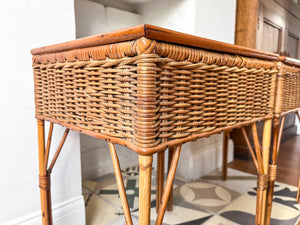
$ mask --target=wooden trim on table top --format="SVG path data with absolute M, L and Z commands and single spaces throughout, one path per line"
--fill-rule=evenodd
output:
M 31 54 L 34 55 L 46 54 L 50 53 L 54 53 L 71 50 L 97 46 L 121 42 L 133 40 L 137 39 L 141 37 L 145 37 L 145 25 L 138 25 L 140 26 L 136 26 L 128 28 L 118 30 L 110 32 L 92 36 L 61 43 L 47 46 L 33 49 L 31 50 Z
M 172 43 L 185 45 L 194 47 L 203 48 L 208 50 L 212 50 L 220 52 L 228 53 L 258 58 L 270 60 L 277 60 L 278 56 L 277 54 L 265 52 L 254 49 L 249 48 L 231 44 L 199 37 L 192 35 L 186 34 L 171 30 L 150 25 L 146 25 L 147 29 L 146 30 L 146 37 L 151 39 L 169 42 Z
M 97 46 L 121 42 L 133 40 L 144 37 L 154 40 L 162 41 L 182 45 L 210 50 L 221 52 L 234 54 L 263 59 L 270 60 L 277 60 L 278 56 L 277 54 L 265 52 L 254 49 L 226 43 L 199 37 L 155 26 L 153 25 L 144 24 L 136 26 L 127 28 L 93 36 L 53 45 L 37 48 L 31 50 L 32 55 L 38 55 L 52 53 Z
M 293 66 L 300 67 L 300 60 L 292 58 L 291 58 L 284 56 L 279 56 L 279 60 L 282 62 L 283 62 L 288 65 Z

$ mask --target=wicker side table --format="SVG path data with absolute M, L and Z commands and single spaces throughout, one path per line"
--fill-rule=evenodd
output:
M 50 175 L 70 129 L 92 136 L 106 140 L 109 146 L 125 217 L 127 224 L 132 224 L 118 158 L 113 144 L 120 144 L 125 146 L 139 154 L 140 177 L 139 202 L 139 225 L 150 225 L 150 192 L 153 154 L 158 154 L 158 169 L 157 206 L 158 214 L 156 224 L 161 224 L 170 194 L 182 144 L 193 140 L 247 125 L 252 125 L 256 145 L 255 151 L 249 146 L 258 174 L 256 224 L 263 224 L 265 217 L 268 181 L 268 172 L 271 129 L 275 99 L 275 90 L 277 71 L 276 63 L 277 55 L 197 37 L 149 25 L 138 26 L 91 37 L 32 50 L 35 88 L 36 117 L 38 121 L 38 130 L 40 171 L 40 182 L 43 224 L 52 224 L 50 183 Z M 54 123 L 66 127 L 66 131 L 50 165 L 48 166 L 51 137 Z M 165 188 L 163 186 L 163 173 L 164 151 L 169 148 L 171 153 L 170 167 Z M 262 145 L 258 142 L 255 121 L 265 120 L 264 133 Z M 50 121 L 48 140 L 45 144 L 44 121 Z M 248 140 L 245 131 L 244 136 Z

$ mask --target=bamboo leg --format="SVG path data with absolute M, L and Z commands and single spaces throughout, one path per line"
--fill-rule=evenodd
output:
M 296 200 L 300 205 L 300 177 L 299 175 L 298 188 Z
M 43 173 L 44 166 L 45 150 L 45 140 L 44 125 L 44 121 L 42 120 L 37 120 L 38 134 L 38 140 L 39 158 L 39 173 Z
M 259 142 L 256 124 L 254 124 L 256 123 L 252 124 L 252 133 L 255 149 L 257 163 L 258 167 L 257 186 L 257 190 L 256 209 L 256 218 L 255 222 L 256 224 L 260 224 L 260 222 L 262 219 L 262 205 L 261 203 L 263 199 L 263 183 L 265 178 L 266 178 L 263 171 L 262 157 L 261 152 L 261 147 Z
M 45 142 L 44 125 L 44 121 L 42 120 L 37 120 L 38 136 L 38 141 L 39 159 L 39 174 L 41 175 L 43 172 L 44 165 L 45 151 Z M 40 189 L 41 206 L 42 220 L 42 224 L 45 225 L 46 225 L 45 210 L 45 204 L 47 200 L 47 196 L 46 191 L 41 188 Z
M 140 171 L 139 178 L 139 225 L 150 225 L 150 219 L 151 199 L 151 180 L 152 168 L 153 156 L 144 156 L 140 155 L 139 158 L 139 167 Z
M 275 185 L 274 181 L 270 181 L 269 184 L 267 192 L 267 201 L 266 206 L 265 223 L 266 225 L 270 224 L 270 220 L 272 208 L 273 199 L 274 189 L 274 183 Z
M 300 177 L 299 175 L 298 189 L 297 194 L 296 200 L 300 205 Z M 299 123 L 300 123 L 300 116 L 298 110 L 296 113 Z
M 267 194 L 269 174 L 269 160 L 271 132 L 272 119 L 267 119 L 264 124 L 263 137 L 262 146 L 260 146 L 258 137 L 257 133 L 256 124 L 252 124 L 252 134 L 254 142 L 255 150 L 255 154 L 252 148 L 244 128 L 242 126 L 242 132 L 250 152 L 255 166 L 258 174 L 257 181 L 257 193 L 256 210 L 256 214 L 255 225 L 264 225 L 266 221 L 266 208 Z M 272 172 L 274 171 L 272 168 Z
M 160 207 L 159 206 L 159 211 L 157 216 L 156 225 L 161 225 L 162 223 L 165 211 L 169 197 L 170 191 L 172 188 L 173 181 L 175 176 L 176 170 L 178 163 L 179 158 L 181 149 L 181 146 L 178 146 L 176 149 L 172 158 L 172 160 L 169 173 L 167 178 L 165 190 L 164 190 Z
M 171 188 L 169 197 L 167 205 L 167 211 L 172 211 L 173 209 L 173 185 L 172 183 L 172 188 Z M 175 147 L 173 146 L 171 147 L 169 147 L 168 164 L 168 171 L 170 171 L 171 161 L 172 163 L 173 154 L 175 150 Z
M 262 152 L 263 168 L 265 176 L 266 175 L 268 175 L 269 171 L 268 172 L 269 164 L 269 160 L 270 146 L 272 121 L 273 120 L 269 119 L 265 121 L 264 126 L 263 133 Z M 266 202 L 267 198 L 267 191 L 265 188 L 263 191 L 262 211 L 262 216 L 261 225 L 264 225 L 265 223 Z
M 268 225 L 270 222 L 273 198 L 274 189 L 274 185 L 276 178 L 277 165 L 277 160 L 282 133 L 283 128 L 285 119 L 285 117 L 282 117 L 281 122 L 279 122 L 279 118 L 274 118 L 273 125 L 274 123 L 273 138 L 272 161 L 272 163 L 269 167 L 270 180 L 267 192 L 267 202 L 265 220 L 265 224 Z
M 252 124 L 252 131 L 255 145 L 256 155 L 255 157 L 255 155 L 251 145 L 244 128 L 242 126 L 241 130 L 251 155 L 256 169 L 258 174 L 257 177 L 257 193 L 256 206 L 256 210 L 255 225 L 259 225 L 261 220 L 262 220 L 262 204 L 263 195 L 262 188 L 261 188 L 265 178 L 263 174 L 262 160 L 258 161 L 257 156 L 259 157 L 261 155 L 260 150 L 261 150 L 258 142 L 258 137 L 257 133 L 256 124 Z
M 264 203 L 265 205 L 266 192 L 268 180 L 268 175 L 263 174 L 259 174 L 258 176 L 257 183 L 257 193 L 256 212 L 256 218 L 255 223 L 256 225 L 260 225 L 264 224 L 265 208 Z
M 156 211 L 158 212 L 161 200 L 164 187 L 164 168 L 165 152 L 163 151 L 157 153 L 157 175 L 156 184 L 157 182 L 156 189 Z
M 260 223 L 260 222 L 262 219 L 262 210 L 260 202 L 261 203 L 263 199 L 263 194 L 260 190 L 259 192 L 259 188 L 257 184 L 257 189 L 256 204 L 256 210 L 255 225 L 261 224 Z
M 51 191 L 50 187 L 47 191 L 47 210 L 46 212 L 48 216 L 48 222 L 49 220 L 48 224 L 51 225 L 53 224 L 52 211 L 52 204 L 51 195 Z
M 296 113 L 296 115 L 297 117 L 300 124 L 300 115 L 298 110 Z
M 39 159 L 39 164 L 40 184 L 40 193 L 41 203 L 42 223 L 44 225 L 52 225 L 52 218 L 51 211 L 49 207 L 49 192 L 47 189 L 43 188 L 41 177 L 45 175 L 44 169 L 45 157 L 45 138 L 44 125 L 44 121 L 42 120 L 37 120 L 38 134 L 38 139 Z
M 48 223 L 51 224 L 52 224 L 53 219 L 52 216 L 52 202 L 51 197 L 50 180 L 50 175 L 47 170 L 48 160 L 49 158 L 50 148 L 52 137 L 53 128 L 53 124 L 51 121 L 49 128 L 47 143 L 45 153 L 44 166 L 42 175 L 46 178 L 46 176 L 49 180 L 49 188 L 45 188 L 48 190 L 46 191 L 47 195 L 46 197 L 47 199 L 46 213 L 48 216 Z M 48 186 L 47 183 L 46 186 Z
M 53 225 L 52 215 L 51 198 L 50 177 L 52 170 L 57 159 L 60 153 L 66 138 L 69 132 L 69 129 L 66 129 L 63 137 L 60 143 L 51 163 L 48 170 L 47 167 L 50 149 L 51 140 L 53 128 L 53 124 L 51 122 L 50 124 L 48 136 L 47 146 L 45 152 L 45 144 L 44 125 L 44 121 L 38 119 L 38 136 L 39 144 L 38 142 L 39 152 L 39 173 L 40 171 L 39 180 L 39 184 L 41 195 L 41 201 L 42 219 L 43 225 Z
M 123 180 L 120 167 L 119 161 L 114 145 L 111 143 L 109 143 L 109 146 L 113 164 L 118 188 L 120 196 L 124 214 L 126 222 L 126 225 L 133 225 L 130 211 L 128 204 L 126 193 L 124 186 Z
M 222 180 L 227 180 L 227 166 L 228 152 L 228 148 L 229 136 L 230 132 L 229 131 L 225 131 L 223 135 L 223 155 L 222 172 Z

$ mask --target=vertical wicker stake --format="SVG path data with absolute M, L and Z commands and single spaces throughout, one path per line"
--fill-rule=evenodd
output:
M 163 151 L 157 153 L 157 175 L 156 179 L 157 183 L 156 198 L 156 211 L 158 212 L 161 200 L 164 187 L 164 170 L 165 152 Z
M 226 180 L 227 178 L 227 166 L 228 152 L 228 148 L 229 136 L 230 132 L 228 131 L 224 131 L 223 136 L 223 154 L 222 171 L 222 180 Z
M 148 156 L 144 156 L 140 155 L 139 158 L 139 168 L 140 172 L 139 177 L 139 222 L 140 225 L 150 225 L 150 219 L 151 199 L 151 181 L 152 167 L 153 157 L 152 155 Z

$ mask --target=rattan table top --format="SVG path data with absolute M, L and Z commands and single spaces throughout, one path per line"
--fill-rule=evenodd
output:
M 110 44 L 134 40 L 143 37 L 154 40 L 166 42 L 210 50 L 227 53 L 240 55 L 264 59 L 273 60 L 279 59 L 277 54 L 265 52 L 254 49 L 226 43 L 208 39 L 175 31 L 148 24 L 143 24 L 137 26 L 131 27 L 110 32 L 93 36 L 62 43 L 47 46 L 33 49 L 31 52 L 34 55 L 45 54 L 70 50 L 97 46 Z

